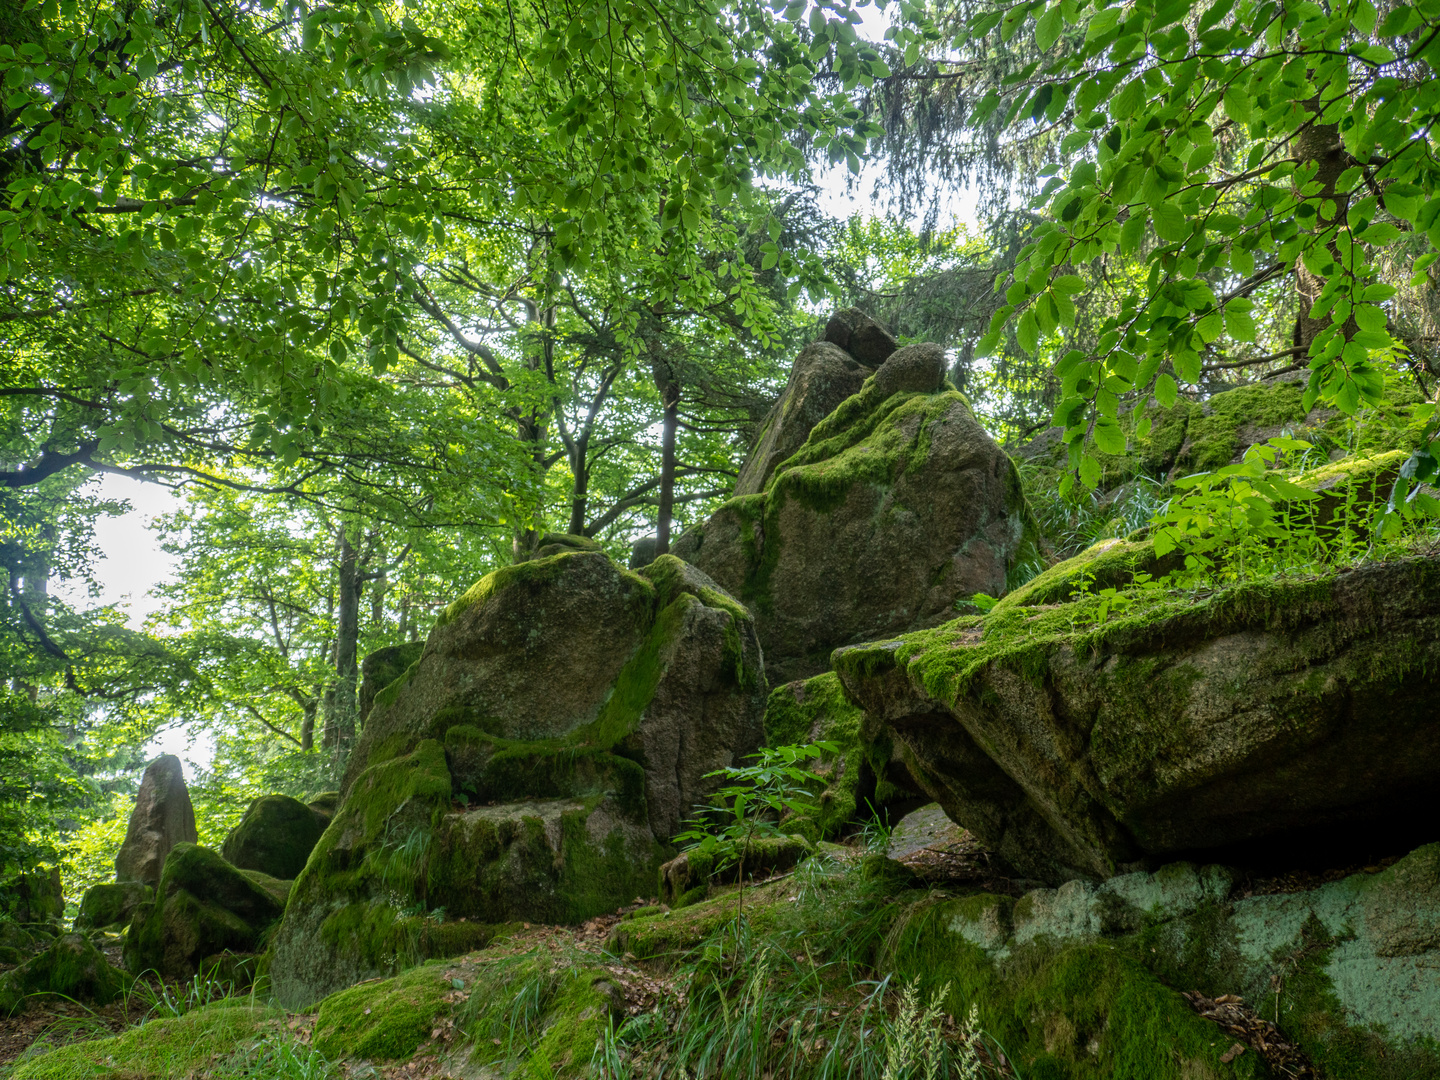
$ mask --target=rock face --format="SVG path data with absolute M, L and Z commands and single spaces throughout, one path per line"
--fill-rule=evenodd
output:
M 281 794 L 271 794 L 254 800 L 239 824 L 227 835 L 221 852 L 226 861 L 240 869 L 254 870 L 281 880 L 293 880 L 298 876 L 330 818 L 294 798 Z
M 175 846 L 167 857 L 154 900 L 139 905 L 128 932 L 124 952 L 126 966 L 136 974 L 152 969 L 164 975 L 186 979 L 195 974 L 206 959 L 222 952 L 246 953 L 255 951 L 263 933 L 280 917 L 285 905 L 286 886 L 260 874 L 238 870 L 211 849 L 184 842 Z
M 893 337 L 879 324 L 858 309 L 848 308 L 835 313 L 827 322 L 824 333 L 824 340 L 839 347 L 862 364 L 873 368 L 882 364 L 899 348 Z
M 25 1005 L 27 999 L 35 995 L 52 994 L 75 1000 L 108 1004 L 122 993 L 127 981 L 123 973 L 113 968 L 84 934 L 72 933 L 59 937 L 53 945 L 0 977 L 0 1017 L 7 1017 Z
M 410 676 L 382 691 L 351 759 L 340 809 L 301 875 L 276 940 L 272 979 L 282 1001 L 305 1004 L 335 988 L 391 970 L 425 932 L 440 950 L 448 933 L 462 952 L 486 923 L 518 919 L 558 922 L 584 919 L 651 892 L 670 838 L 713 785 L 704 775 L 752 751 L 761 739 L 765 673 L 749 613 L 702 574 L 671 556 L 663 556 L 639 573 L 624 570 L 600 552 L 572 551 L 516 564 L 488 575 L 442 614 Z M 438 924 L 404 913 L 412 904 L 470 922 Z
M 992 987 L 1025 1003 L 1021 1016 L 1053 996 L 1035 985 L 1037 973 L 1061 983 L 1067 972 L 1092 974 L 1074 987 L 1097 984 L 1106 966 L 1121 963 L 1132 1017 L 1140 1008 L 1133 992 L 1154 979 L 1213 999 L 1234 994 L 1310 1055 L 1319 1075 L 1339 1077 L 1436 1076 L 1440 1059 L 1433 1035 L 1440 1026 L 1440 844 L 1414 851 L 1382 872 L 1361 873 L 1306 891 L 1246 896 L 1223 866 L 1174 863 L 1151 873 L 1130 873 L 1095 886 L 1079 881 L 1014 897 L 982 894 L 938 903 L 897 949 L 902 970 L 910 947 L 923 954 L 936 977 Z M 1088 1055 L 1083 1038 L 1045 1024 L 1045 1050 L 1066 1062 L 1083 1062 Z M 1023 1056 L 1024 1037 L 991 1027 L 991 1033 Z M 1108 1075 L 1064 1070 L 1042 1075 Z M 1197 1070 L 1177 1075 L 1209 1076 L 1216 1073 Z M 1207 1039 L 1220 1038 L 1219 1028 L 1211 1028 Z
M 827 670 L 833 648 L 936 625 L 952 615 L 957 598 L 978 592 L 1003 593 L 1007 574 L 1033 536 L 1015 466 L 978 424 L 962 396 L 954 391 L 887 393 L 882 369 L 811 431 L 804 445 L 776 467 L 761 493 L 728 500 L 703 524 L 686 532 L 675 544 L 674 554 L 695 565 L 754 610 L 768 670 L 775 682 L 805 678 Z M 894 385 L 916 385 L 934 375 L 935 347 L 916 345 L 893 354 L 883 367 L 899 362 Z
M 361 682 L 358 694 L 358 715 L 363 726 L 373 705 L 375 695 L 404 674 L 407 669 L 418 659 L 423 649 L 423 642 L 409 642 L 380 649 L 367 655 L 361 663 Z
M 82 897 L 74 925 L 76 929 L 96 929 L 129 923 L 137 909 L 152 898 L 153 890 L 138 881 L 97 884 L 88 889 Z
M 145 770 L 123 844 L 116 857 L 117 881 L 137 881 L 153 886 L 158 883 L 168 853 L 178 843 L 195 843 L 198 839 L 193 809 L 184 780 L 181 762 L 174 755 L 164 755 L 150 763 Z
M 988 615 L 962 618 L 935 630 L 840 651 L 834 663 L 848 695 L 893 733 L 915 780 L 958 821 L 1023 875 L 1052 882 L 1103 878 L 1192 851 L 1244 861 L 1247 843 L 1279 851 L 1314 842 L 1335 862 L 1368 857 L 1372 837 L 1427 839 L 1414 830 L 1432 831 L 1440 771 L 1440 556 L 1385 563 L 1306 582 L 1265 581 L 1218 590 L 1205 599 L 1164 592 L 1143 595 L 1102 623 L 1098 596 L 1040 608 L 1002 605 Z
M 742 468 L 733 492 L 735 496 L 753 495 L 763 491 L 776 467 L 801 448 L 815 426 L 827 417 L 847 398 L 858 392 L 875 369 L 860 362 L 842 348 L 828 341 L 820 341 L 806 347 L 796 358 L 786 387 L 764 421 L 759 435 Z

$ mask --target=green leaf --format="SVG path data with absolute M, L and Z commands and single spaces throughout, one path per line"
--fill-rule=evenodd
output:
M 1096 447 L 1102 452 L 1115 457 L 1125 453 L 1127 441 L 1125 434 L 1115 419 L 1107 416 L 1097 418 L 1093 431 L 1093 437 Z
M 1024 310 L 1018 322 L 1016 331 L 1018 344 L 1027 353 L 1033 355 L 1037 352 L 1039 336 L 1039 326 L 1033 308 Z
M 1166 201 L 1153 208 L 1155 231 L 1160 238 L 1172 242 L 1178 242 L 1188 239 L 1191 233 L 1190 224 L 1183 211 L 1174 203 Z
M 1173 407 L 1178 397 L 1178 385 L 1175 379 L 1167 373 L 1162 373 L 1156 377 L 1154 392 L 1156 399 L 1162 407 L 1169 408 Z
M 1042 52 L 1048 51 L 1058 39 L 1063 27 L 1062 16 L 1060 6 L 1056 4 L 1048 9 L 1036 22 L 1035 35 L 1036 44 Z

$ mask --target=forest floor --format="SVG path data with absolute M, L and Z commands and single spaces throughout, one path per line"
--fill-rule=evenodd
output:
M 656 902 L 637 897 L 633 904 L 575 926 L 523 925 L 519 930 L 479 954 L 454 958 L 444 976 L 458 985 L 474 985 L 470 966 L 506 957 L 551 953 L 556 962 L 580 961 L 593 968 L 603 968 L 624 999 L 624 1012 L 633 1017 L 653 1011 L 663 1002 L 683 999 L 686 971 L 640 961 L 617 944 L 616 929 L 636 909 Z M 100 1008 L 60 999 L 36 999 L 25 1012 L 0 1020 L 0 1080 L 7 1076 L 13 1063 L 37 1050 L 115 1034 L 163 1012 L 161 995 L 184 996 L 185 985 L 145 982 L 119 1002 Z M 1018 897 L 1036 884 L 1007 878 L 993 867 L 988 852 L 973 837 L 944 818 L 937 809 L 911 818 L 892 835 L 888 853 L 938 893 L 982 891 Z M 1212 999 L 1192 990 L 1183 995 L 1197 1014 L 1215 1023 L 1236 1054 L 1250 1051 L 1265 1059 L 1275 1076 L 1297 1080 L 1320 1077 L 1305 1056 L 1243 1002 L 1231 997 Z M 458 1031 L 441 1023 L 423 1048 L 407 1060 L 386 1065 L 363 1061 L 340 1061 L 329 1075 L 353 1080 L 434 1080 L 468 1073 L 453 1054 L 465 1041 Z M 1240 883 L 1240 894 L 1300 892 L 1360 870 L 1375 873 L 1395 860 L 1387 859 L 1376 865 L 1249 876 Z M 264 1024 L 304 1047 L 310 1044 L 316 1018 L 313 1013 L 279 1016 Z M 791 873 L 746 888 L 779 895 Z M 119 945 L 108 948 L 110 962 L 120 966 Z M 1001 1059 L 995 1075 L 1010 1075 Z M 865 852 L 856 845 L 853 856 L 858 860 Z

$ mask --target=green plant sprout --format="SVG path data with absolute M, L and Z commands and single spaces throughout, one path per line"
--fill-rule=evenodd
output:
M 784 836 L 780 823 L 786 813 L 798 813 L 814 805 L 813 785 L 823 783 L 823 778 L 805 768 L 803 763 L 840 751 L 838 743 L 822 741 L 809 744 L 764 748 L 752 755 L 755 765 L 729 766 L 706 774 L 708 778 L 721 778 L 728 781 L 713 794 L 713 801 L 675 838 L 689 854 L 712 857 L 714 874 L 737 867 L 740 885 L 736 919 L 743 917 L 744 871 L 746 859 L 757 842 Z

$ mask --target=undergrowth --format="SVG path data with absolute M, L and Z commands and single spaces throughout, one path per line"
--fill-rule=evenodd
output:
M 811 858 L 797 872 L 792 896 L 770 919 L 754 921 L 738 913 L 676 959 L 665 982 L 668 989 L 653 1008 L 609 1027 L 594 1053 L 591 1071 L 607 1080 L 660 1080 L 667 1077 L 825 1080 L 968 1080 L 1017 1074 L 998 1065 L 1004 1053 L 976 1027 L 972 1010 L 958 1024 L 943 1008 L 949 991 L 925 996 L 915 984 L 896 985 L 882 972 L 901 909 L 924 902 L 926 892 L 896 889 L 895 878 L 866 872 L 862 863 Z

